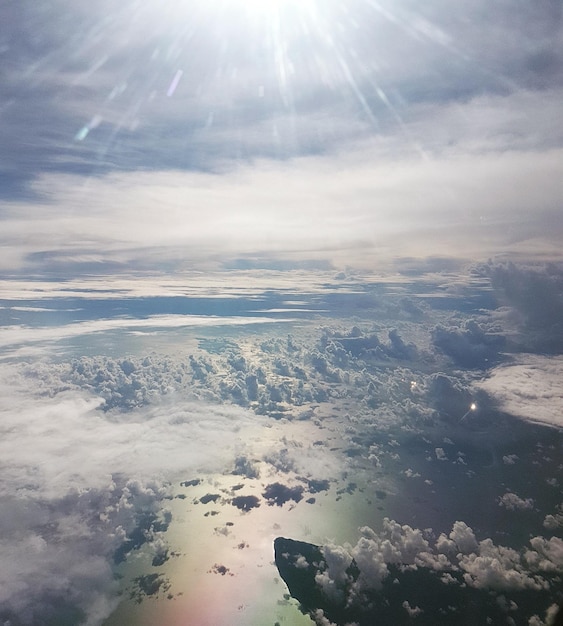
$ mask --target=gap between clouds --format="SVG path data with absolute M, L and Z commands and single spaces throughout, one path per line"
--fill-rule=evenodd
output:
M 272 323 L 283 323 L 291 320 L 285 318 L 212 316 L 194 315 L 157 315 L 142 319 L 123 318 L 113 319 L 103 319 L 69 324 L 64 326 L 48 327 L 11 326 L 4 328 L 0 345 L 3 349 L 12 348 L 12 352 L 4 352 L 0 360 L 11 358 L 19 353 L 23 345 L 34 345 L 37 350 L 37 344 L 47 345 L 59 341 L 79 336 L 116 330 L 136 332 L 132 329 L 151 329 L 162 330 L 174 328 L 195 327 L 230 326 Z

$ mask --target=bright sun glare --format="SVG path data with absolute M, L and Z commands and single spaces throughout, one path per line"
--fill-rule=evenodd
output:
M 308 4 L 312 4 L 317 0 L 228 0 L 229 4 L 233 5 L 237 5 L 248 10 L 255 12 L 270 12 L 293 7 L 299 7 Z

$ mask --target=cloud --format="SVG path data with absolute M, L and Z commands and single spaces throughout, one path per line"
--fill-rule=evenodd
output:
M 0 613 L 5 620 L 31 624 L 45 618 L 59 619 L 62 610 L 73 623 L 99 624 L 115 607 L 116 591 L 111 564 L 142 542 L 156 540 L 169 521 L 164 506 L 168 483 L 189 472 L 221 470 L 234 463 L 236 442 L 246 437 L 245 432 L 256 427 L 263 419 L 234 406 L 214 406 L 180 400 L 144 407 L 128 414 L 109 414 L 98 411 L 102 399 L 78 390 L 61 391 L 50 398 L 30 393 L 25 381 L 3 366 L 3 384 L 0 403 L 3 433 L 0 443 L 1 470 L 0 497 L 2 509 L 0 553 Z
M 454 103 L 441 128 L 482 129 L 491 117 L 503 127 L 497 137 L 519 141 L 535 135 L 522 129 L 532 124 L 548 127 L 545 113 L 536 111 L 550 98 L 548 88 L 561 86 L 561 45 L 557 30 L 558 10 L 547 0 L 531 11 L 524 8 L 516 15 L 507 7 L 493 6 L 481 0 L 454 12 L 443 0 L 426 4 L 424 11 L 414 10 L 405 2 L 354 2 L 344 13 L 336 3 L 315 3 L 314 8 L 285 7 L 277 14 L 232 1 L 219 5 L 198 0 L 186 5 L 169 0 L 159 4 L 124 2 L 118 9 L 106 1 L 86 12 L 81 4 L 58 0 L 39 12 L 29 0 L 22 0 L 17 8 L 3 7 L 3 21 L 14 25 L 3 47 L 6 86 L 2 143 L 10 156 L 1 163 L 16 190 L 42 171 L 106 172 L 115 165 L 121 169 L 218 168 L 218 160 L 317 153 L 369 132 L 406 134 L 415 145 L 421 130 L 408 124 L 414 106 Z M 529 92 L 518 106 L 504 107 L 511 115 L 466 117 L 454 109 L 473 98 L 493 99 L 514 92 Z M 518 115 L 523 105 L 537 115 Z M 42 40 L 32 36 L 41 28 Z M 266 46 L 263 32 L 271 33 Z M 551 136 L 558 128 L 551 124 Z
M 490 538 L 477 543 L 474 532 L 464 522 L 456 521 L 447 539 L 445 535 L 440 536 L 434 547 L 423 538 L 422 531 L 399 525 L 392 521 L 385 521 L 383 533 L 378 535 L 368 531 L 363 531 L 370 536 L 370 549 L 374 554 L 374 560 L 378 560 L 375 550 L 378 545 L 385 563 L 417 563 L 423 566 L 455 572 L 459 567 L 466 583 L 476 588 L 507 589 L 515 590 L 524 588 L 541 589 L 547 588 L 547 583 L 540 577 L 534 574 L 536 570 L 549 571 L 554 567 L 560 567 L 560 547 L 558 542 L 546 542 L 543 538 L 537 537 L 529 541 L 535 552 L 524 551 L 520 552 L 494 544 Z M 538 561 L 533 565 L 531 573 L 526 571 L 527 564 L 542 554 L 546 555 L 547 562 L 540 565 Z M 370 583 L 377 588 L 380 583 L 380 578 L 370 578 Z M 449 560 L 443 558 L 439 555 L 448 555 Z M 361 572 L 363 566 L 358 562 Z
M 322 260 L 338 266 L 365 266 L 372 260 L 388 261 L 399 256 L 425 256 L 430 246 L 435 255 L 476 259 L 502 252 L 511 253 L 530 243 L 529 251 L 555 249 L 563 227 L 557 216 L 562 176 L 560 151 L 471 154 L 457 150 L 426 161 L 415 158 L 387 158 L 372 140 L 337 154 L 295 159 L 287 162 L 259 161 L 250 166 L 239 166 L 220 175 L 175 171 L 117 173 L 93 179 L 61 174 L 43 175 L 32 183 L 38 202 L 5 203 L 2 215 L 2 244 L 6 254 L 4 269 L 14 272 L 66 274 L 126 271 L 127 267 L 146 270 L 168 264 L 176 268 L 194 263 L 201 268 L 217 265 L 248 254 L 294 260 Z
M 437 460 L 441 461 L 445 461 L 449 460 L 443 448 L 439 447 L 435 448 L 435 453 Z
M 461 521 L 455 521 L 450 534 L 449 535 L 449 539 L 454 542 L 461 553 L 468 554 L 476 550 L 478 546 L 476 538 L 471 528 Z
M 323 616 L 341 623 L 352 620 L 370 624 L 376 618 L 388 621 L 405 610 L 412 616 L 430 613 L 443 606 L 444 593 L 452 599 L 452 610 L 459 611 L 461 605 L 476 603 L 486 608 L 488 616 L 505 616 L 508 610 L 519 620 L 531 617 L 530 612 L 542 605 L 548 607 L 557 593 L 559 576 L 563 570 L 563 541 L 556 537 L 548 539 L 538 536 L 531 538 L 528 546 L 518 550 L 495 544 L 489 537 L 478 542 L 473 530 L 461 521 L 456 521 L 449 536 L 442 535 L 434 542 L 431 528 L 424 531 L 385 518 L 380 533 L 366 526 L 360 529 L 361 536 L 355 546 L 328 544 L 320 548 L 286 539 L 276 538 L 276 562 L 293 595 L 299 599 L 312 617 L 318 609 L 323 609 Z M 311 555 L 322 554 L 325 560 L 318 559 L 312 582 L 307 580 L 307 572 L 291 573 L 291 563 L 295 561 L 297 550 Z M 282 542 L 287 553 L 282 563 L 278 554 Z M 525 600 L 529 597 L 535 598 L 531 604 Z
M 507 509 L 512 511 L 519 510 L 532 510 L 534 507 L 534 503 L 533 499 L 529 498 L 523 499 L 518 496 L 514 493 L 508 492 L 499 498 L 499 505 Z
M 84 357 L 69 363 L 34 363 L 20 369 L 26 379 L 13 378 L 19 369 L 0 368 L 5 382 L 2 423 L 7 431 L 0 455 L 7 464 L 5 496 L 17 490 L 35 505 L 32 512 L 38 522 L 21 524 L 26 539 L 35 535 L 52 545 L 46 528 L 59 527 L 58 546 L 62 552 L 75 536 L 93 538 L 80 554 L 86 563 L 91 555 L 110 555 L 138 523 L 141 512 L 158 508 L 165 481 L 177 471 L 186 472 L 186 454 L 190 479 L 200 466 L 257 477 L 257 466 L 266 474 L 283 470 L 321 478 L 340 476 L 339 454 L 349 453 L 349 471 L 365 462 L 371 444 L 375 453 L 394 454 L 399 446 L 405 462 L 413 463 L 411 442 L 421 434 L 412 416 L 419 406 L 461 419 L 476 396 L 467 375 L 427 374 L 435 369 L 433 359 L 425 360 L 421 372 L 391 364 L 384 367 L 369 352 L 370 341 L 382 351 L 376 356 L 400 359 L 402 349 L 390 356 L 384 351 L 408 346 L 407 340 L 420 332 L 394 318 L 391 324 L 405 337 L 378 335 L 385 322 L 369 320 L 355 328 L 341 319 L 336 330 L 301 331 L 297 336 L 250 339 L 238 344 L 222 337 L 211 344 L 219 353 L 177 357 L 124 358 Z M 358 559 L 365 559 L 366 578 L 388 580 L 389 564 L 415 572 L 421 567 L 441 573 L 458 573 L 457 553 L 482 555 L 472 530 L 459 524 L 445 540 L 442 553 L 434 550 L 432 533 L 390 522 L 378 539 L 365 530 L 365 549 L 358 549 Z M 248 375 L 256 377 L 257 398 L 268 396 L 267 402 L 258 406 L 271 414 L 287 404 L 287 416 L 300 415 L 304 425 L 326 430 L 312 446 L 294 434 L 292 440 L 279 436 L 283 431 L 300 429 L 300 421 L 274 421 L 226 403 L 241 399 L 234 395 L 239 382 L 246 383 Z M 310 409 L 296 408 L 306 395 L 295 392 L 301 383 L 311 393 L 325 389 L 331 404 Z M 425 450 L 443 445 L 451 456 L 462 443 L 453 430 L 448 434 L 457 442 L 454 449 L 435 420 L 429 422 L 438 428 Z M 234 498 L 228 509 L 235 514 L 260 515 L 269 509 L 263 502 L 259 511 L 250 511 L 258 502 Z M 489 561 L 467 562 L 466 574 L 476 581 L 487 580 L 482 570 L 493 568 L 494 556 Z M 203 392 L 226 404 L 221 408 L 185 399 L 182 390 Z M 246 435 L 255 428 L 265 437 L 266 426 L 277 434 L 254 449 Z M 546 566 L 556 561 L 557 544 L 538 544 Z M 61 513 L 66 503 L 71 509 L 77 501 L 88 514 L 81 518 Z M 382 407 L 372 411 L 360 404 L 369 388 L 370 397 Z M 408 438 L 386 436 L 387 420 Z M 16 522 L 20 513 L 10 501 L 5 508 Z M 89 613 L 94 610 L 86 597 L 75 602 Z M 338 453 L 341 438 L 351 443 L 345 453 Z M 77 581 L 95 589 L 95 583 L 77 574 Z M 68 484 L 72 486 L 83 499 L 67 496 Z M 101 509 L 105 518 L 94 523 L 93 512 Z M 109 539 L 98 540 L 96 523 L 103 523 L 101 533 Z M 272 391 L 278 391 L 281 401 L 272 401 Z M 30 579 L 24 571 L 15 584 Z M 103 399 L 110 411 L 100 411 Z M 400 476 L 401 467 L 394 466 L 394 475 Z M 410 607 L 423 606 L 411 600 Z M 167 317 L 159 321 L 167 328 Z M 38 611 L 44 600 L 37 599 Z
M 421 608 L 417 606 L 413 607 L 412 608 L 408 601 L 404 601 L 402 606 L 406 611 L 410 618 L 415 618 L 424 612 Z
M 562 171 L 560 109 L 563 86 L 559 8 L 550 0 L 517 12 L 479 0 L 454 12 L 443 0 L 428 2 L 422 11 L 402 2 L 356 0 L 344 11 L 338 3 L 288 4 L 274 12 L 241 2 L 124 2 L 117 8 L 105 1 L 86 11 L 82 3 L 56 0 L 38 11 L 31 0 L 2 7 L 2 22 L 13 25 L 1 46 L 5 74 L 0 127 L 2 190 L 0 266 L 4 272 L 63 276 L 161 269 L 231 267 L 257 257 L 263 265 L 312 263 L 320 267 L 370 267 L 403 258 L 451 258 L 453 264 L 494 254 L 558 256 L 563 227 L 560 206 Z
M 563 404 L 563 396 L 560 383 L 563 372 L 563 359 L 559 357 L 547 357 L 529 354 L 531 355 L 520 355 L 516 360 L 516 364 L 504 366 L 493 369 L 488 378 L 478 385 L 495 399 L 504 411 L 525 419 L 550 425 L 559 426 L 563 424 L 562 412 Z
M 45 289 L 45 281 L 26 277 L 0 279 L 0 287 L 5 298 L 11 304 L 24 300 L 45 301 L 52 300 L 50 307 L 58 308 L 63 299 L 71 299 L 79 307 L 70 308 L 69 312 L 81 310 L 102 300 L 111 301 L 129 299 L 137 302 L 142 298 L 168 298 L 175 297 L 221 299 L 227 301 L 242 297 L 253 298 L 264 296 L 264 292 L 275 290 L 295 294 L 308 294 L 322 288 L 325 293 L 343 292 L 342 286 L 332 281 L 333 272 L 302 270 L 261 270 L 257 272 L 241 270 L 230 270 L 226 274 L 220 266 L 210 267 L 205 271 L 176 275 L 155 273 L 143 274 L 87 275 L 49 280 L 49 288 Z M 362 276 L 350 276 L 347 283 L 348 287 L 362 281 Z
M 432 340 L 434 345 L 450 357 L 457 365 L 468 368 L 489 367 L 499 359 L 499 351 L 503 346 L 505 341 L 503 336 L 498 332 L 490 332 L 474 319 L 464 320 L 461 326 L 446 327 L 442 325 L 437 325 L 432 332 Z
M 328 598 L 332 598 L 340 602 L 344 600 L 343 588 L 350 580 L 348 569 L 352 562 L 352 555 L 345 549 L 339 546 L 331 544 L 328 544 L 322 547 L 321 551 L 326 564 L 326 569 L 321 573 L 317 573 L 315 577 L 316 582 Z
M 549 588 L 549 584 L 542 577 L 526 571 L 525 563 L 520 553 L 512 549 L 495 545 L 490 538 L 480 542 L 478 552 L 463 556 L 459 561 L 459 566 L 464 573 L 463 578 L 467 584 L 479 589 L 487 588 L 494 590 L 519 590 L 528 589 L 539 591 Z
M 546 539 L 540 536 L 531 538 L 530 543 L 536 552 L 526 556 L 539 570 L 549 572 L 559 572 L 563 566 L 563 540 L 556 536 Z
M 509 263 L 492 265 L 487 270 L 490 275 L 492 285 L 496 292 L 501 303 L 509 307 L 505 314 L 505 319 L 519 334 L 511 338 L 522 351 L 538 352 L 556 354 L 563 352 L 563 325 L 561 321 L 563 314 L 563 268 L 556 263 L 530 266 Z
M 546 515 L 543 522 L 543 526 L 549 530 L 553 530 L 563 527 L 563 503 L 558 505 L 554 514 L 550 514 Z

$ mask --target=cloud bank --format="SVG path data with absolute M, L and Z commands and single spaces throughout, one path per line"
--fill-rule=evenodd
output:
M 68 619 L 70 623 L 99 624 L 116 606 L 117 588 L 112 569 L 112 561 L 137 545 L 131 537 L 142 536 L 142 542 L 157 540 L 167 523 L 165 500 L 168 482 L 187 472 L 220 470 L 235 461 L 237 441 L 244 440 L 246 431 L 256 428 L 262 419 L 234 406 L 212 406 L 177 399 L 128 413 L 100 413 L 101 398 L 76 390 L 61 391 L 51 398 L 28 393 L 28 385 L 14 376 L 14 371 L 3 368 L 3 385 L 0 412 L 2 419 L 0 498 L 2 502 L 0 560 L 0 615 L 6 623 L 37 624 L 39 620 Z

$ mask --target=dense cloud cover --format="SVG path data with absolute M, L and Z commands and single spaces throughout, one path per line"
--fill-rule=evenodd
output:
M 4 380 L 10 380 L 10 388 L 4 384 L 1 405 L 3 435 L 1 444 L 2 468 L 0 491 L 3 513 L 1 519 L 1 577 L 0 614 L 8 623 L 37 624 L 42 618 L 47 623 L 100 624 L 116 605 L 118 586 L 114 578 L 112 564 L 126 558 L 128 553 L 146 543 L 154 543 L 156 552 L 169 519 L 166 504 L 169 481 L 180 472 L 211 470 L 224 467 L 234 455 L 234 444 L 247 428 L 253 428 L 258 418 L 237 408 L 176 400 L 134 411 L 105 413 L 98 409 L 104 400 L 82 391 L 50 387 L 51 398 L 38 394 L 28 395 L 26 382 L 3 367 Z M 124 410 L 132 409 L 128 398 L 121 396 Z M 111 377 L 111 365 L 106 372 L 106 381 Z

